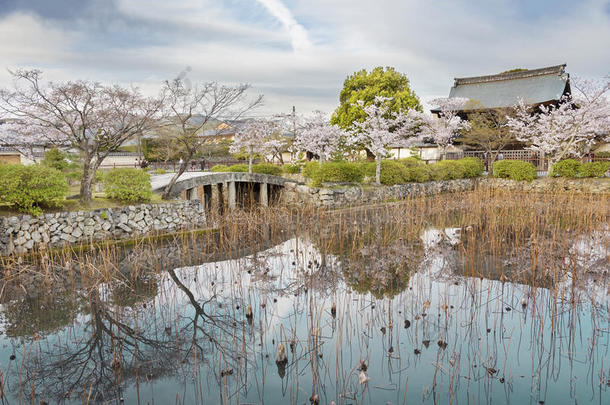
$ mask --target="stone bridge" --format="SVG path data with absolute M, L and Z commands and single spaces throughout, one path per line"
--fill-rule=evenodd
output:
M 279 199 L 281 189 L 289 182 L 294 183 L 294 181 L 276 176 L 256 173 L 228 172 L 224 173 L 208 172 L 187 173 L 182 174 L 172 188 L 171 197 L 186 200 L 200 200 L 205 208 L 209 209 L 214 205 L 218 205 L 222 209 L 226 204 L 230 208 L 234 208 L 239 204 L 243 205 L 255 202 L 268 207 L 270 203 Z M 173 174 L 152 176 L 151 183 L 153 191 L 159 193 L 164 192 Z

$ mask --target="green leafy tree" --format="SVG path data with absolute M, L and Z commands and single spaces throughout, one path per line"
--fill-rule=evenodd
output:
M 367 115 L 363 108 L 374 103 L 376 97 L 383 97 L 392 99 L 390 103 L 388 112 L 395 114 L 406 110 L 413 109 L 422 112 L 423 110 L 418 97 L 410 87 L 409 78 L 391 67 L 377 67 L 369 73 L 365 68 L 347 77 L 340 95 L 340 105 L 335 111 L 331 119 L 331 124 L 335 124 L 346 130 L 352 129 L 354 121 L 363 122 Z M 359 100 L 363 101 L 362 105 L 357 104 Z
M 508 118 L 514 116 L 514 111 L 512 108 L 496 109 L 485 109 L 479 101 L 475 100 L 469 100 L 465 107 L 466 110 L 473 110 L 468 115 L 469 128 L 463 132 L 458 141 L 464 144 L 484 150 L 492 163 L 496 160 L 500 152 L 509 145 L 518 143 L 514 135 L 506 125 Z M 493 170 L 491 166 L 489 171 Z
M 67 169 L 69 165 L 68 157 L 67 153 L 64 152 L 55 147 L 45 152 L 44 158 L 41 162 L 42 165 L 53 168 L 60 171 L 63 171 Z

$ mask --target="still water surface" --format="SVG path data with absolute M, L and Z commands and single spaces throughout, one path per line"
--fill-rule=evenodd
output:
M 422 232 L 416 247 L 398 246 L 415 259 L 410 261 L 388 260 L 373 254 L 374 262 L 363 260 L 371 251 L 352 259 L 326 252 L 322 254 L 316 243 L 305 237 L 295 237 L 270 248 L 241 258 L 172 269 L 120 285 L 101 284 L 71 292 L 42 292 L 39 296 L 5 301 L 0 308 L 2 403 L 45 403 L 210 404 L 231 403 L 254 404 L 318 403 L 355 404 L 453 403 L 574 404 L 610 404 L 610 344 L 608 280 L 599 270 L 575 282 L 568 273 L 548 284 L 466 275 L 459 265 L 460 228 L 428 229 Z M 595 248 L 596 235 L 588 235 L 573 242 L 570 255 L 586 261 L 592 250 L 607 257 L 606 245 Z M 278 353 L 284 352 L 287 360 L 277 363 Z

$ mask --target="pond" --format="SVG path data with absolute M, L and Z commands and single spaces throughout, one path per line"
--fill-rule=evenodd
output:
M 218 234 L 76 253 L 61 257 L 44 257 L 33 263 L 5 264 L 1 306 L 0 347 L 2 403 L 285 404 L 513 403 L 517 404 L 604 403 L 610 402 L 609 231 L 607 209 L 599 210 L 599 201 L 578 197 L 552 204 L 537 197 L 468 195 L 413 201 L 373 208 L 325 212 L 273 212 L 236 214 Z

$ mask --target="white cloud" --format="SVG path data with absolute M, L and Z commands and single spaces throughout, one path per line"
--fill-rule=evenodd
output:
M 258 114 L 270 114 L 289 110 L 294 104 L 301 113 L 317 109 L 330 111 L 336 107 L 340 90 L 346 75 L 363 68 L 393 66 L 408 76 L 413 88 L 423 101 L 448 94 L 454 77 L 492 73 L 515 67 L 531 68 L 568 62 L 568 70 L 574 74 L 598 77 L 609 73 L 610 55 L 605 49 L 610 33 L 610 21 L 602 0 L 588 0 L 571 6 L 570 13 L 541 13 L 533 19 L 525 19 L 512 0 L 493 0 L 467 3 L 444 0 L 436 2 L 381 0 L 370 2 L 350 0 L 293 0 L 284 2 L 268 0 L 186 0 L 171 2 L 160 0 L 119 0 L 114 23 L 102 25 L 97 21 L 76 21 L 68 25 L 23 14 L 12 14 L 0 20 L 0 78 L 0 87 L 9 84 L 6 67 L 40 67 L 51 79 L 78 78 L 136 84 L 153 94 L 164 80 L 174 77 L 187 66 L 193 67 L 189 75 L 191 80 L 252 83 L 254 92 L 265 94 L 266 104 Z
M 295 52 L 301 52 L 310 50 L 312 46 L 307 32 L 303 26 L 297 22 L 290 10 L 279 0 L 257 0 L 257 2 L 264 6 L 274 17 L 278 19 L 290 35 L 292 47 Z

